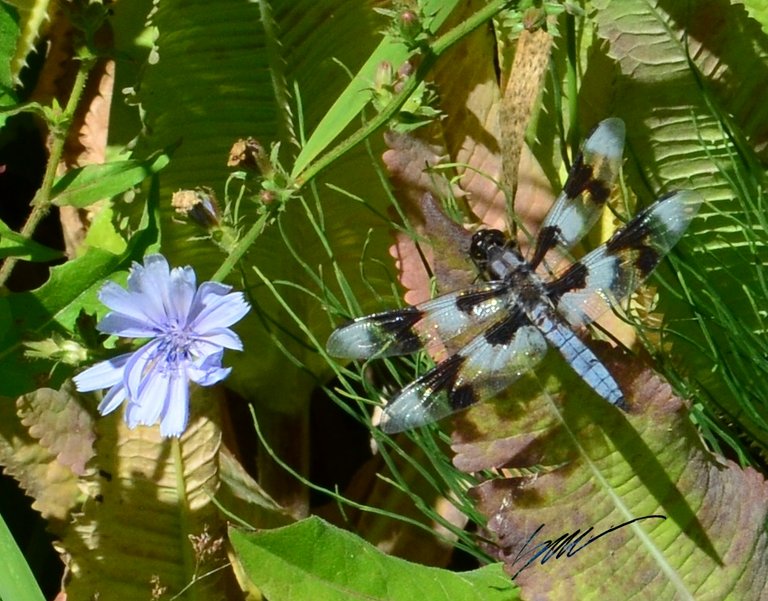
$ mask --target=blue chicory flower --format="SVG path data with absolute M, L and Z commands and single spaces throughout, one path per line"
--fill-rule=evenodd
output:
M 99 299 L 111 310 L 97 326 L 100 331 L 123 337 L 152 339 L 137 350 L 96 364 L 73 378 L 77 389 L 82 392 L 110 388 L 97 409 L 103 416 L 111 412 L 127 399 L 125 419 L 129 429 L 139 425 L 152 425 L 160 421 L 161 435 L 168 437 L 179 437 L 187 426 L 189 410 L 189 381 L 206 387 L 225 379 L 232 369 L 222 367 L 223 348 L 242 350 L 241 340 L 229 327 L 243 317 L 250 309 L 241 292 L 229 293 L 231 287 L 215 282 L 204 282 L 198 289 L 194 271 L 190 266 L 171 269 L 163 255 L 154 254 L 144 257 L 144 266 L 134 262 L 129 275 L 127 290 L 113 282 L 106 282 L 99 293 Z

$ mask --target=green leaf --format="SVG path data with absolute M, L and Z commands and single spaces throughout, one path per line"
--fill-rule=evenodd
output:
M 3 559 L 0 569 L 0 598 L 4 601 L 43 601 L 45 598 L 25 559 L 6 524 L 4 519 L 0 515 L 0 555 Z
M 291 151 L 296 107 L 286 95 L 286 82 L 295 82 L 302 95 L 303 123 L 311 132 L 347 84 L 337 60 L 355 73 L 377 45 L 382 22 L 366 3 L 290 1 L 272 3 L 268 21 L 263 20 L 256 3 L 222 0 L 213 13 L 206 1 L 172 0 L 159 4 L 151 19 L 159 34 L 156 41 L 158 61 L 148 66 L 138 90 L 150 135 L 142 140 L 136 154 L 172 144 L 183 130 L 183 141 L 163 175 L 161 197 L 168 198 L 177 190 L 203 185 L 213 188 L 221 201 L 228 174 L 225 160 L 234 141 L 249 134 L 266 146 L 279 141 L 281 160 Z M 280 413 L 302 411 L 317 380 L 310 373 L 329 369 L 324 360 L 305 344 L 293 324 L 273 325 L 283 320 L 284 310 L 254 274 L 249 263 L 255 264 L 273 282 L 313 332 L 322 337 L 331 329 L 327 316 L 301 287 L 316 293 L 317 282 L 288 247 L 288 243 L 332 273 L 328 241 L 362 240 L 373 230 L 372 242 L 383 254 L 389 239 L 378 214 L 363 210 L 353 222 L 345 219 L 352 201 L 341 194 L 324 190 L 319 204 L 325 216 L 318 216 L 298 199 L 287 204 L 281 230 L 272 226 L 257 240 L 244 263 L 245 282 L 233 277 L 231 283 L 245 287 L 257 310 L 237 326 L 240 336 L 259 348 L 259 362 L 232 355 L 233 374 L 226 383 L 250 399 L 258 399 L 261 407 L 272 403 Z M 200 231 L 176 223 L 172 207 L 163 203 L 163 250 L 172 264 L 192 264 L 203 281 L 220 266 L 225 256 L 204 242 L 189 243 Z M 378 177 L 366 148 L 362 145 L 323 175 L 345 189 L 366 199 L 382 213 L 388 201 L 383 187 L 370 185 Z M 246 198 L 241 205 L 242 228 L 256 221 L 257 205 Z M 280 398 L 266 392 L 277 387 L 286 391 Z M 186 74 L 184 86 L 175 83 L 180 71 Z M 295 355 L 293 362 L 280 350 L 281 346 Z M 319 228 L 313 219 L 325 220 L 329 222 Z M 377 271 L 375 279 L 381 288 L 381 274 Z M 275 28 L 265 28 L 265 23 L 275 23 Z M 380 140 L 372 140 L 373 147 L 380 146 Z M 216 55 L 215 69 L 210 56 Z M 265 342 L 273 337 L 277 344 Z
M 17 257 L 23 260 L 35 262 L 44 262 L 63 257 L 63 252 L 49 248 L 23 236 L 9 228 L 4 222 L 0 221 L 0 260 L 10 256 Z
M 31 361 L 25 356 L 23 343 L 48 337 L 54 332 L 71 332 L 81 309 L 94 312 L 101 307 L 96 298 L 96 292 L 106 278 L 130 264 L 131 260 L 142 257 L 144 253 L 158 238 L 155 210 L 157 199 L 157 187 L 153 184 L 149 202 L 138 230 L 131 237 L 125 253 L 116 254 L 92 247 L 82 256 L 51 269 L 50 279 L 38 289 L 28 292 L 12 294 L 0 298 L 0 371 L 7 375 L 0 380 L 0 395 L 15 396 L 29 392 L 51 377 L 52 364 L 44 361 Z M 54 386 L 60 384 L 64 374 L 55 374 L 50 383 Z
M 17 81 L 21 70 L 27 65 L 26 58 L 34 50 L 34 46 L 51 20 L 48 10 L 53 10 L 51 0 L 2 0 L 12 6 L 18 11 L 21 34 L 17 44 L 10 64 L 12 77 Z
M 8 4 L 0 3 L 0 93 L 4 90 L 8 91 L 14 86 L 14 80 L 11 71 L 11 61 L 16 49 L 16 45 L 20 32 L 18 22 L 18 17 Z
M 595 60 L 585 74 L 582 103 L 598 107 L 612 97 L 616 111 L 628 123 L 627 145 L 631 150 L 627 176 L 634 190 L 649 197 L 674 188 L 695 188 L 707 201 L 676 252 L 688 250 L 688 261 L 678 262 L 673 287 L 685 295 L 664 294 L 658 309 L 669 321 L 664 333 L 675 345 L 671 355 L 684 361 L 688 373 L 703 391 L 699 398 L 708 409 L 709 418 L 734 439 L 743 436 L 732 425 L 747 431 L 752 442 L 768 450 L 768 426 L 763 399 L 768 397 L 766 372 L 765 317 L 761 310 L 768 302 L 762 258 L 768 250 L 768 231 L 765 220 L 765 171 L 768 107 L 760 100 L 768 72 L 768 36 L 747 15 L 743 5 L 700 1 L 683 4 L 666 3 L 657 5 L 640 0 L 618 3 L 596 1 L 596 34 L 614 67 L 609 68 L 603 60 Z M 607 89 L 603 82 L 618 83 L 617 89 Z M 613 68 L 614 77 L 604 76 Z
M 382 62 L 388 62 L 396 70 L 409 57 L 409 52 L 405 45 L 394 41 L 387 37 L 381 41 L 377 48 L 371 53 L 364 64 L 324 116 L 302 148 L 294 163 L 291 177 L 296 177 L 347 128 L 358 116 L 362 110 L 371 100 L 373 87 L 376 77 L 376 72 Z M 431 0 L 423 3 L 425 14 L 434 14 L 428 25 L 431 31 L 435 32 L 445 21 L 458 3 L 457 0 Z
M 110 198 L 128 190 L 144 181 L 148 177 L 157 173 L 169 164 L 170 158 L 168 154 L 162 153 L 155 157 L 144 161 L 134 160 L 127 160 L 95 165 L 90 165 L 70 171 L 56 181 L 52 190 L 52 202 L 58 206 L 71 206 L 79 208 L 84 208 L 99 200 Z
M 768 484 L 757 470 L 741 467 L 704 449 L 682 400 L 674 396 L 667 383 L 640 362 L 619 353 L 606 362 L 607 351 L 599 354 L 626 393 L 630 413 L 606 406 L 574 373 L 562 369 L 563 360 L 554 360 L 537 372 L 538 380 L 546 382 L 546 394 L 540 395 L 540 382 L 533 382 L 513 399 L 476 406 L 461 418 L 454 440 L 457 465 L 472 472 L 504 466 L 506 476 L 489 479 L 472 491 L 508 568 L 526 598 L 595 600 L 608 598 L 759 599 L 768 586 L 768 574 L 764 568 L 768 552 Z M 536 548 L 571 535 L 582 538 L 535 557 Z M 615 526 L 656 514 L 667 518 L 642 520 L 606 533 Z
M 431 601 L 508 601 L 516 598 L 514 586 L 497 564 L 460 574 L 410 563 L 404 560 L 388 556 L 353 534 L 331 525 L 317 517 L 310 517 L 296 524 L 273 530 L 249 533 L 233 528 L 229 530 L 230 541 L 247 575 L 266 597 L 273 601 L 308 599 L 315 601 L 348 601 L 356 599 L 388 601 L 423 599 Z

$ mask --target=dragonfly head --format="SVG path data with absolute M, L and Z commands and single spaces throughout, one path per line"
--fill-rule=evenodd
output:
M 485 229 L 480 230 L 473 234 L 470 247 L 470 255 L 473 261 L 481 270 L 485 269 L 489 262 L 499 257 L 503 251 L 512 251 L 516 254 L 520 254 L 515 244 L 511 241 L 500 231 L 496 229 Z

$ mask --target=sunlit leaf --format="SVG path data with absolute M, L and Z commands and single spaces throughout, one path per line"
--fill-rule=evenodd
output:
M 167 154 L 161 154 L 154 158 L 144 161 L 133 160 L 115 161 L 98 165 L 91 165 L 71 170 L 57 180 L 53 187 L 51 195 L 53 203 L 59 206 L 69 206 L 84 208 L 102 199 L 110 198 L 128 190 L 139 184 L 148 177 L 157 173 L 169 164 L 170 158 Z
M 230 528 L 230 539 L 246 574 L 271 601 L 286 601 L 294 599 L 311 599 L 319 601 L 348 601 L 352 599 L 391 601 L 421 598 L 433 601 L 491 600 L 507 601 L 515 598 L 513 585 L 500 571 L 497 565 L 459 574 L 444 570 L 420 566 L 383 554 L 368 543 L 350 533 L 332 526 L 317 517 L 311 517 L 294 525 L 253 534 Z
M 47 247 L 32 240 L 25 238 L 12 230 L 4 223 L 0 220 L 0 259 L 8 257 L 16 257 L 24 260 L 42 262 L 60 258 L 64 255 L 61 252 Z
M 154 200 L 145 212 L 143 222 L 130 240 L 124 254 L 115 254 L 95 248 L 89 249 L 83 256 L 52 268 L 49 280 L 38 289 L 28 292 L 8 294 L 0 299 L 0 331 L 5 334 L 0 340 L 0 369 L 6 376 L 0 382 L 0 395 L 17 396 L 35 389 L 44 380 L 50 377 L 50 385 L 58 385 L 68 373 L 55 371 L 53 363 L 41 360 L 31 361 L 24 354 L 24 342 L 35 341 L 48 337 L 55 332 L 72 332 L 78 315 L 83 310 L 94 312 L 101 307 L 96 298 L 96 292 L 105 279 L 120 269 L 128 267 L 132 259 L 141 257 L 149 246 L 157 241 L 157 228 L 154 212 Z M 150 197 L 155 198 L 156 190 Z
M 624 357 L 607 362 L 629 399 L 629 415 L 610 407 L 591 393 L 575 374 L 560 375 L 563 390 L 547 403 L 543 399 L 492 404 L 472 410 L 460 422 L 455 439 L 456 463 L 471 470 L 504 465 L 505 473 L 480 485 L 473 493 L 486 517 L 500 557 L 526 597 L 556 599 L 656 596 L 660 598 L 719 598 L 758 599 L 768 584 L 765 566 L 768 538 L 764 525 L 768 512 L 768 483 L 755 470 L 740 467 L 705 450 L 682 402 L 661 379 L 639 363 Z M 554 381 L 550 370 L 539 376 Z
M 221 445 L 221 434 L 218 419 L 220 397 L 213 388 L 197 388 L 193 394 L 190 425 L 180 439 L 162 439 L 158 427 L 139 427 L 129 432 L 120 410 L 96 422 L 97 443 L 92 475 L 86 479 L 87 501 L 62 537 L 62 546 L 70 555 L 70 578 L 64 587 L 69 597 L 78 598 L 96 595 L 103 599 L 127 599 L 150 598 L 154 587 L 167 590 L 172 597 L 191 585 L 198 600 L 219 599 L 230 572 L 219 569 L 227 563 L 223 545 L 224 525 L 213 502 L 218 483 L 218 465 L 216 457 Z

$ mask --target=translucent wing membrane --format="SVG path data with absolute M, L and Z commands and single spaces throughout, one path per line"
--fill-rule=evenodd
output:
M 691 191 L 679 191 L 663 197 L 633 218 L 605 243 L 568 268 L 558 279 L 546 286 L 560 313 L 574 326 L 591 322 L 607 309 L 608 303 L 619 301 L 629 295 L 651 272 L 663 257 L 680 239 L 699 209 L 702 199 L 698 193 Z
M 570 172 L 564 188 L 540 229 L 531 259 L 526 262 L 500 232 L 488 229 L 473 236 L 472 259 L 491 281 L 411 307 L 359 318 L 333 332 L 326 345 L 330 355 L 359 359 L 407 354 L 426 348 L 433 357 L 440 355 L 448 357 L 400 392 L 385 408 L 381 428 L 390 434 L 429 423 L 495 396 L 541 360 L 549 345 L 555 347 L 581 378 L 609 403 L 624 408 L 624 396 L 615 379 L 585 343 L 574 332 L 571 327 L 590 323 L 608 308 L 608 304 L 625 298 L 644 280 L 682 236 L 699 209 L 702 199 L 696 192 L 680 191 L 663 197 L 629 221 L 605 243 L 562 272 L 553 282 L 545 281 L 534 270 L 554 247 L 571 248 L 593 225 L 608 198 L 620 167 L 625 135 L 624 123 L 616 118 L 600 122 L 587 139 Z
M 569 249 L 584 236 L 587 231 L 593 226 L 608 198 L 621 166 L 625 134 L 624 122 L 616 118 L 610 118 L 600 122 L 585 141 L 581 151 L 574 161 L 563 189 L 539 230 L 533 254 L 530 260 L 531 265 L 535 268 L 543 259 L 548 252 L 557 246 Z
M 462 338 L 473 336 L 482 327 L 491 325 L 514 300 L 510 298 L 509 289 L 503 282 L 491 282 L 447 294 L 413 307 L 371 315 L 357 319 L 335 330 L 328 339 L 326 347 L 329 354 L 333 356 L 360 359 L 410 354 L 424 348 L 431 350 L 452 340 L 462 344 Z
M 492 328 L 477 336 L 466 346 L 404 389 L 386 406 L 381 424 L 382 431 L 394 433 L 429 423 L 491 398 L 507 387 L 541 360 L 547 350 L 547 344 L 543 336 L 530 322 L 522 311 L 516 309 L 505 319 Z

